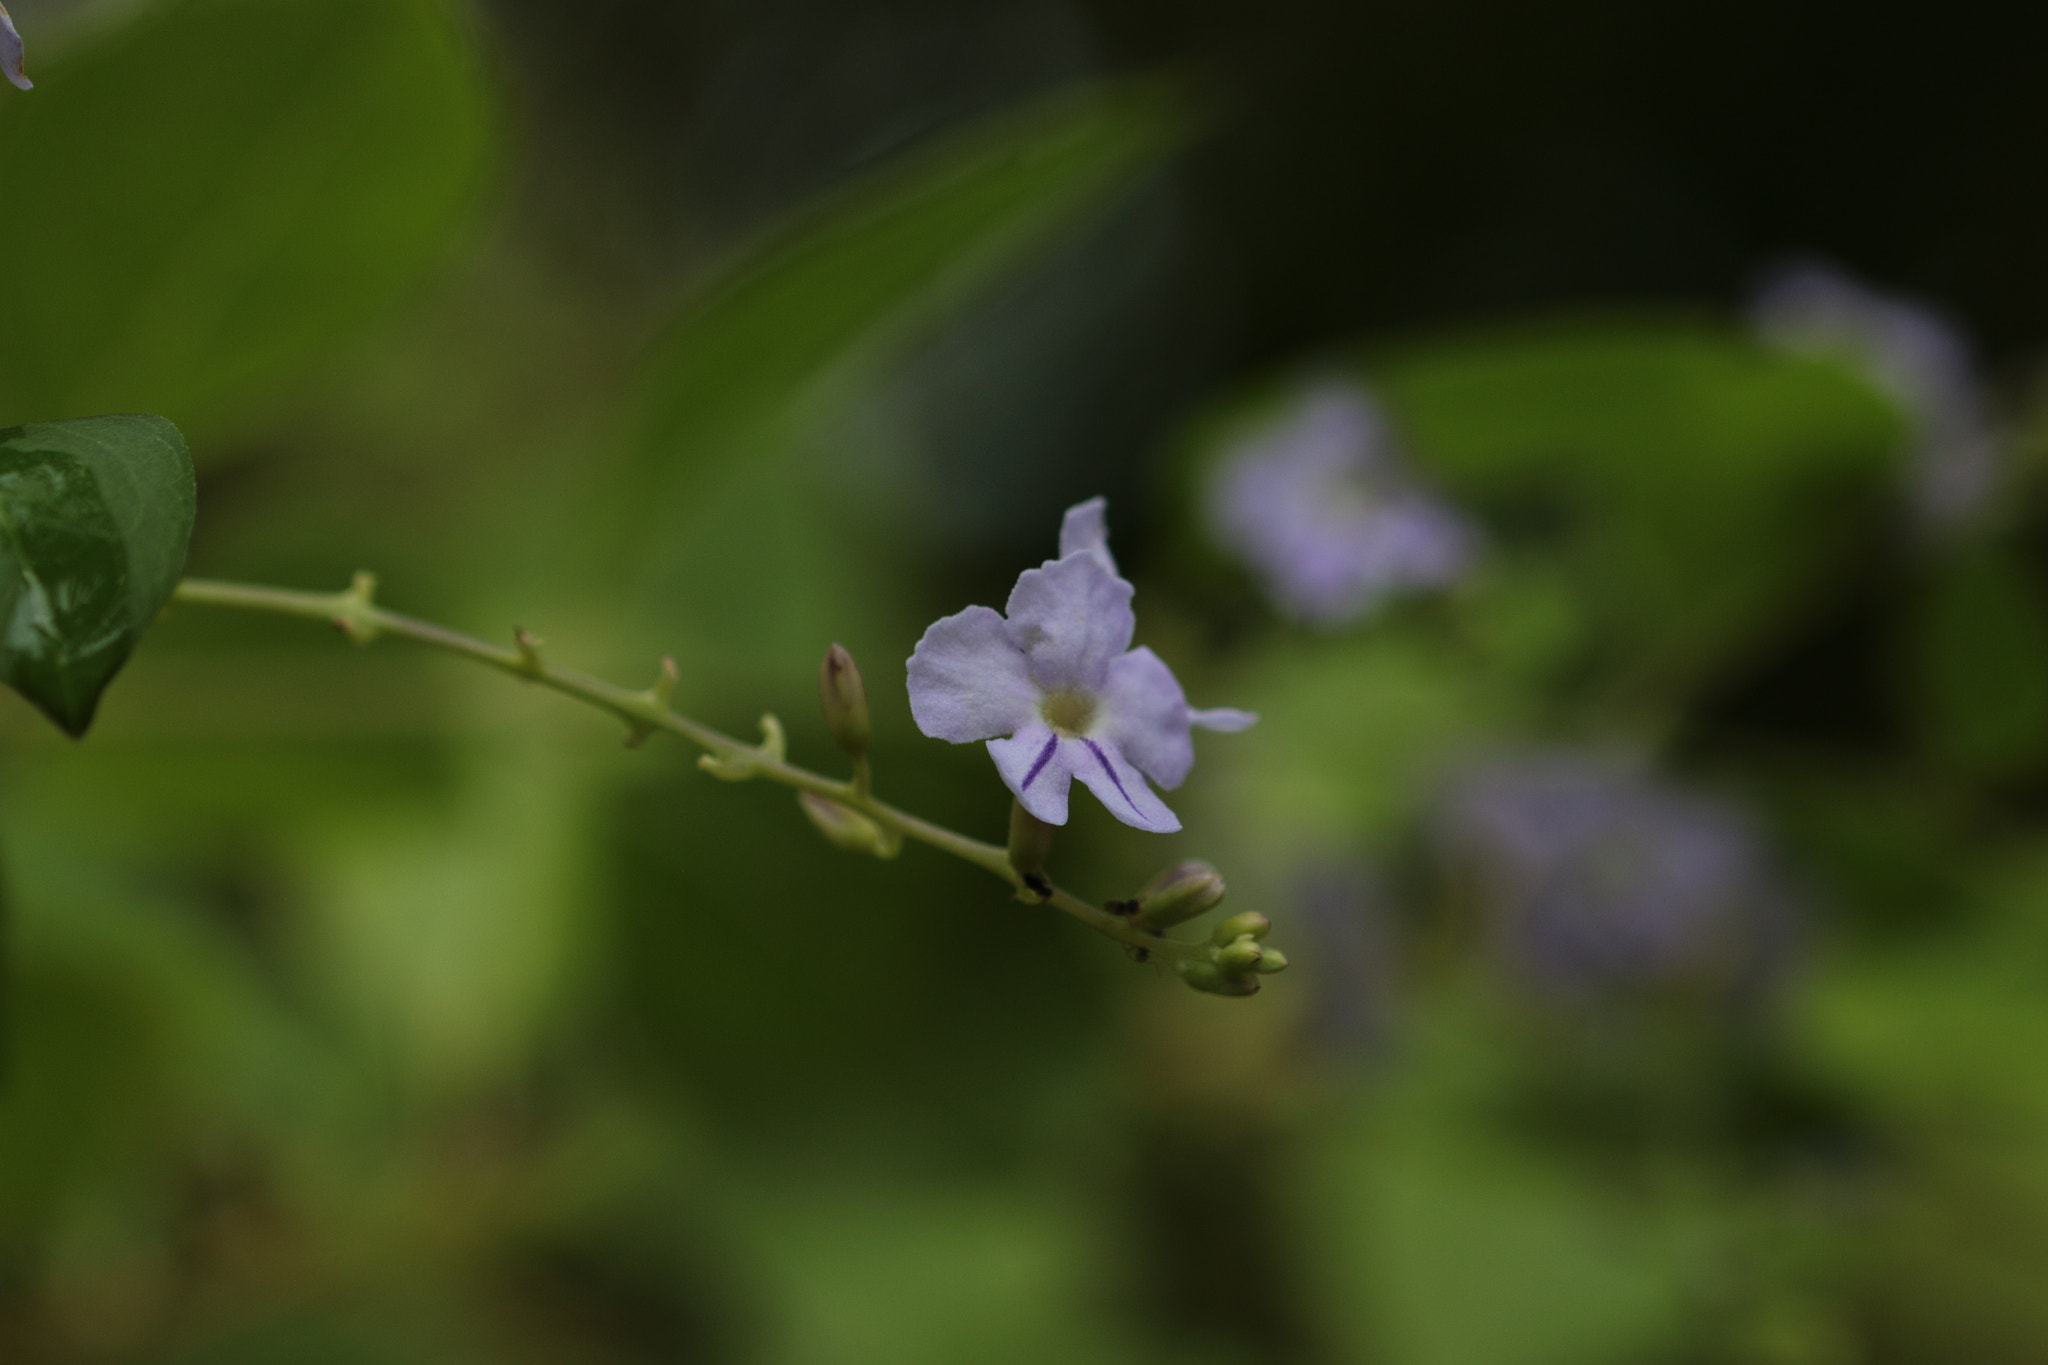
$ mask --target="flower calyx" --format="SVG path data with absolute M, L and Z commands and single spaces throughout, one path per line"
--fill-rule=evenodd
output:
M 1017 898 L 1030 903 L 1042 903 L 1051 898 L 1052 886 L 1043 874 L 1058 827 L 1039 819 L 1020 802 L 1013 801 L 1010 821 L 1007 852 L 1009 862 L 1022 884 Z

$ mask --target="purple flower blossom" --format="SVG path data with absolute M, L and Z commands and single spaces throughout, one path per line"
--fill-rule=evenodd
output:
M 1376 403 L 1355 383 L 1330 379 L 1304 390 L 1277 419 L 1238 444 L 1218 464 L 1208 488 L 1208 519 L 1217 542 L 1252 569 L 1281 613 L 1306 624 L 1332 628 L 1357 621 L 1395 591 L 1443 586 L 1467 570 L 1476 538 L 1464 519 L 1416 486 L 1399 466 L 1387 422 Z
M 1442 812 L 1440 835 L 1456 867 L 1476 888 L 1509 961 L 1539 985 L 1574 993 L 1702 979 L 1750 987 L 1780 956 L 1790 921 L 1790 901 L 1771 873 L 1757 834 L 1739 812 L 1725 805 L 1569 754 L 1508 760 L 1473 773 L 1452 790 Z
M 4 6 L 0 4 L 0 71 L 17 89 L 26 90 L 32 88 L 32 83 L 25 75 L 23 42 Z
M 1826 263 L 1805 260 L 1782 268 L 1754 295 L 1748 312 L 1762 338 L 1787 350 L 1837 356 L 1855 365 L 1906 413 L 1914 428 L 1912 500 L 1924 519 L 1935 526 L 1954 526 L 1980 509 L 1993 491 L 1998 472 L 1997 452 L 1969 344 L 1950 321 L 1924 305 L 1875 290 Z
M 1059 558 L 1022 573 L 1002 613 L 978 605 L 938 621 L 924 633 L 907 665 L 912 714 L 924 734 L 956 743 L 984 740 L 1002 778 L 1029 813 L 1053 825 L 1066 823 L 1070 780 L 1078 778 L 1122 822 L 1154 833 L 1178 830 L 1181 824 L 1147 784 L 1147 778 L 1170 790 L 1182 783 L 1193 762 L 1191 726 L 1231 732 L 1251 726 L 1256 716 L 1232 709 L 1192 710 L 1170 669 L 1149 648 L 1133 648 L 1132 586 L 1118 575 L 1107 547 L 1103 498 L 1069 508 L 1062 526 Z

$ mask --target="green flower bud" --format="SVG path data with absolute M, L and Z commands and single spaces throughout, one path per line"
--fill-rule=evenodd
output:
M 1217 965 L 1227 973 L 1238 974 L 1257 969 L 1263 957 L 1263 952 L 1258 943 L 1246 934 L 1227 945 L 1215 950 L 1214 959 Z
M 1033 894 L 1019 899 L 1043 900 L 1046 883 L 1043 874 L 1058 827 L 1038 819 L 1017 802 L 1013 801 L 1009 830 L 1008 859 Z
M 1261 974 L 1275 974 L 1284 970 L 1289 965 L 1286 957 L 1280 950 L 1268 947 L 1262 947 L 1262 955 L 1255 970 Z
M 1257 993 L 1262 984 L 1253 976 L 1226 972 L 1214 963 L 1200 960 L 1185 960 L 1178 964 L 1177 970 L 1187 984 L 1197 991 L 1224 996 L 1241 997 Z
M 1168 868 L 1153 879 L 1137 896 L 1138 908 L 1132 922 L 1148 929 L 1164 929 L 1197 917 L 1218 905 L 1224 899 L 1225 887 L 1220 875 L 1209 864 L 1199 861 L 1187 861 Z
M 863 678 L 851 654 L 835 642 L 826 653 L 820 666 L 819 685 L 821 703 L 828 729 L 833 739 L 848 756 L 858 761 L 866 756 L 871 736 L 871 723 Z
M 901 839 L 862 813 L 829 798 L 807 791 L 799 791 L 797 798 L 805 814 L 824 837 L 836 847 L 848 852 L 881 858 L 892 858 L 900 849 Z
M 1247 911 L 1232 916 L 1218 924 L 1212 934 L 1212 942 L 1219 946 L 1227 945 L 1241 937 L 1249 936 L 1254 939 L 1262 939 L 1270 930 L 1270 922 L 1264 915 L 1254 911 Z

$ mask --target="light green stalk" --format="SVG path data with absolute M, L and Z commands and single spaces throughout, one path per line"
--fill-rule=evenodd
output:
M 783 756 L 782 729 L 772 716 L 763 716 L 764 743 L 751 746 L 677 712 L 669 704 L 677 673 L 673 661 L 664 659 L 656 683 L 639 692 L 544 661 L 535 642 L 521 631 L 511 646 L 502 646 L 428 622 L 387 611 L 375 604 L 375 575 L 359 572 L 347 591 L 325 594 L 201 579 L 186 579 L 173 591 L 174 602 L 265 612 L 328 621 L 361 646 L 387 634 L 452 653 L 549 688 L 614 715 L 628 727 L 628 742 L 636 744 L 658 730 L 673 733 L 705 751 L 699 765 L 727 780 L 764 779 L 824 797 L 858 811 L 885 828 L 973 863 L 1022 892 L 1027 889 L 1004 847 L 967 837 L 901 810 L 872 796 L 865 781 L 837 780 L 788 763 Z M 1157 936 L 1050 884 L 1045 902 L 1119 942 L 1175 962 L 1205 955 L 1206 946 Z

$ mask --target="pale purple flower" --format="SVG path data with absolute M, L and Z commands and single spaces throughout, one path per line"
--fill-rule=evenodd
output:
M 1933 526 L 1949 526 L 1968 519 L 1991 496 L 1999 471 L 1996 446 L 1969 344 L 1951 321 L 1922 303 L 1875 290 L 1825 262 L 1802 261 L 1780 268 L 1752 298 L 1749 311 L 1753 325 L 1766 341 L 1792 351 L 1835 356 L 1856 366 L 1905 413 L 1913 428 L 1912 504 Z
M 1755 829 L 1735 808 L 1575 754 L 1549 754 L 1502 761 L 1467 775 L 1450 793 L 1439 815 L 1439 834 L 1456 870 L 1478 891 L 1509 961 L 1539 985 L 1576 992 L 1700 978 L 1749 988 L 1781 958 L 1791 919 L 1791 900 L 1776 880 Z
M 1070 780 L 1078 778 L 1122 822 L 1154 833 L 1178 830 L 1181 824 L 1148 785 L 1147 778 L 1170 791 L 1184 780 L 1193 762 L 1191 726 L 1229 732 L 1247 728 L 1257 717 L 1237 709 L 1192 710 L 1169 668 L 1149 648 L 1133 648 L 1132 586 L 1118 575 L 1106 544 L 1103 498 L 1069 508 L 1061 529 L 1059 558 L 1022 573 L 1002 613 L 978 605 L 938 621 L 924 633 L 907 665 L 912 714 L 924 734 L 956 743 L 984 740 L 1001 776 L 1027 811 L 1050 824 L 1066 823 Z
M 0 71 L 17 89 L 26 90 L 32 88 L 32 83 L 25 74 L 23 42 L 4 6 L 0 4 Z
M 1242 440 L 1222 457 L 1209 482 L 1206 512 L 1217 542 L 1251 569 L 1281 613 L 1306 624 L 1333 628 L 1361 619 L 1393 592 L 1444 586 L 1465 573 L 1474 553 L 1475 535 L 1465 519 L 1420 488 L 1401 466 L 1387 421 L 1370 395 L 1350 381 L 1326 380 L 1303 390 L 1278 417 Z

